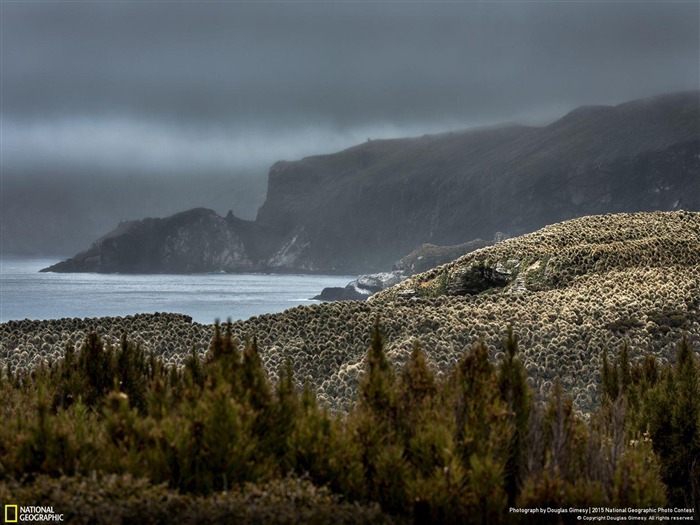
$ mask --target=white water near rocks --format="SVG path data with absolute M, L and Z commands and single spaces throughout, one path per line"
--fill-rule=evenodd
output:
M 0 322 L 25 319 L 53 319 L 67 317 L 86 317 L 121 316 L 139 313 L 168 312 L 183 313 L 202 323 L 211 323 L 216 319 L 245 319 L 255 315 L 279 312 L 298 305 L 317 303 L 309 298 L 319 294 L 324 287 L 343 287 L 356 276 L 237 274 L 143 275 L 82 273 L 77 274 L 39 273 L 41 269 L 57 262 L 53 259 L 3 257 L 0 261 Z

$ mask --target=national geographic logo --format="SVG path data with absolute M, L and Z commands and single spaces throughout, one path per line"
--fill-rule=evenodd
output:
M 4 510 L 4 523 L 18 523 L 18 505 L 5 505 Z
M 64 515 L 55 512 L 52 506 L 19 506 L 15 503 L 14 505 L 4 505 L 4 523 L 48 522 L 64 522 Z

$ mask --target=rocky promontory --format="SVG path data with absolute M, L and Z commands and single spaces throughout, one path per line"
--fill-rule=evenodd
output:
M 351 300 L 365 300 L 373 294 L 397 284 L 407 277 L 402 271 L 395 271 L 361 275 L 344 287 L 332 287 L 324 288 L 320 294 L 311 299 L 326 301 Z
M 91 247 L 72 258 L 49 267 L 41 271 L 60 272 L 73 272 L 176 273 L 228 271 L 251 271 L 254 266 L 244 244 L 240 225 L 243 221 L 230 217 L 225 219 L 209 209 L 197 208 L 162 219 L 146 219 L 138 221 L 124 221 L 113 231 L 94 242 Z

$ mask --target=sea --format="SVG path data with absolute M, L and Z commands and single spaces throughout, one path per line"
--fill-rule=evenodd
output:
M 55 319 L 67 317 L 81 317 L 123 316 L 139 313 L 170 312 L 190 315 L 194 321 L 207 324 L 216 321 L 237 320 L 263 314 L 280 312 L 295 306 L 313 304 L 318 302 L 311 299 L 326 287 L 343 287 L 357 276 L 272 274 L 225 274 L 150 275 L 79 273 L 39 273 L 41 269 L 56 263 L 61 259 L 11 257 L 0 257 L 0 321 L 31 319 Z

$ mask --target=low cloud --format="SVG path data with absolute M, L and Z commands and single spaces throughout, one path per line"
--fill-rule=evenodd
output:
M 0 78 L 2 85 L 3 166 L 92 167 L 96 169 L 134 169 L 153 173 L 248 169 L 264 171 L 273 161 L 335 151 L 372 138 L 410 136 L 507 121 L 547 120 L 583 104 L 609 104 L 671 91 L 697 89 L 700 72 L 698 43 L 700 6 L 692 2 L 569 2 L 280 2 L 3 2 Z
M 105 119 L 67 118 L 50 121 L 16 121 L 4 119 L 2 123 L 3 141 L 2 145 L 3 165 L 10 170 L 17 171 L 24 167 L 33 171 L 44 169 L 48 171 L 59 165 L 82 171 L 91 167 L 115 173 L 126 172 L 199 174 L 256 170 L 264 171 L 277 160 L 295 160 L 303 156 L 331 153 L 371 139 L 390 138 L 441 132 L 459 125 L 451 121 L 400 127 L 392 124 L 374 124 L 341 129 L 325 124 L 308 124 L 289 127 L 250 125 L 234 127 L 187 127 L 127 118 L 114 117 Z

